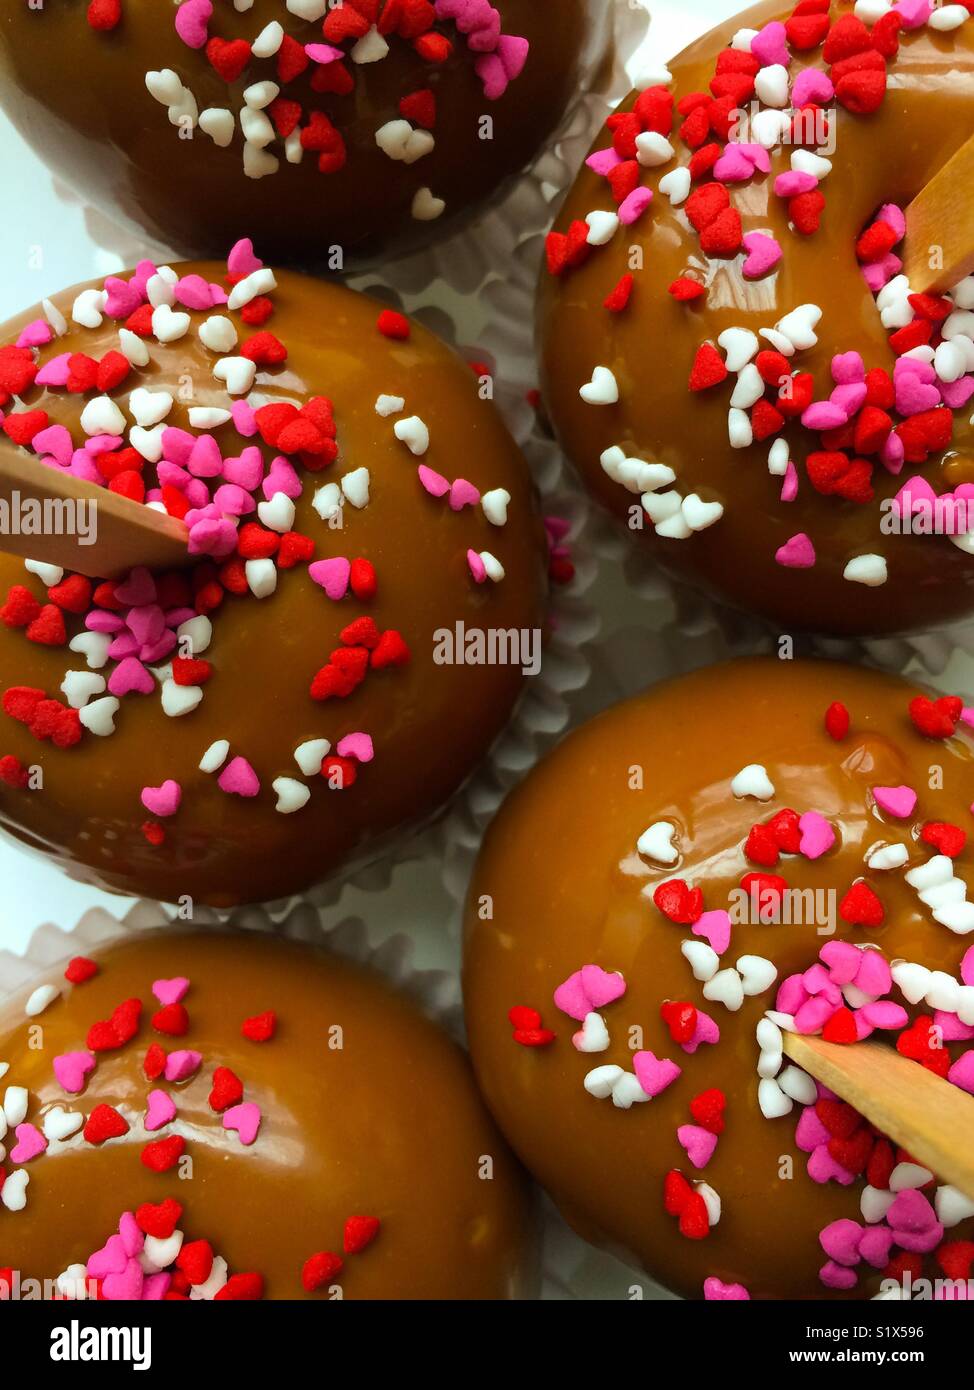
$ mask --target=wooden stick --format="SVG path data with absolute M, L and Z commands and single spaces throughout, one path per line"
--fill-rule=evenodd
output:
M 956 154 L 924 188 L 907 209 L 907 229 L 904 270 L 915 293 L 940 293 L 951 288 L 974 270 L 974 205 L 970 192 L 974 175 L 974 137 L 971 137 Z M 933 256 L 941 268 L 930 268 Z
M 39 462 L 3 440 L 0 444 L 0 551 L 21 555 L 91 577 L 111 578 L 139 565 L 163 569 L 188 565 L 187 528 L 177 519 Z M 21 531 L 30 516 L 40 517 L 41 530 Z
M 785 1032 L 784 1051 L 798 1065 L 838 1095 L 937 1176 L 974 1200 L 974 1097 L 886 1046 L 871 1042 L 843 1045 L 826 1042 L 817 1037 Z

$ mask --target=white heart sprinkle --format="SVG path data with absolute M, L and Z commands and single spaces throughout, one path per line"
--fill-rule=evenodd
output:
M 589 1012 L 584 1018 L 582 1028 L 573 1035 L 572 1040 L 574 1047 L 579 1051 L 585 1053 L 595 1053 L 604 1051 L 609 1045 L 610 1040 L 609 1033 L 604 1020 L 597 1012 Z
M 272 786 L 278 798 L 275 810 L 283 814 L 291 814 L 301 809 L 310 800 L 311 790 L 307 785 L 299 780 L 288 777 L 279 777 L 273 781 Z
M 597 366 L 593 372 L 591 380 L 580 388 L 579 394 L 586 403 L 597 405 L 610 405 L 619 401 L 619 391 L 617 381 L 611 370 L 604 366 Z
M 230 751 L 229 741 L 225 739 L 220 739 L 215 741 L 207 748 L 199 762 L 199 769 L 205 773 L 212 774 L 222 767 Z
M 305 741 L 294 751 L 294 757 L 301 771 L 307 776 L 317 775 L 321 770 L 321 763 L 331 750 L 331 744 L 327 739 L 320 738 Z
M 108 695 L 92 701 L 79 710 L 79 720 L 88 731 L 99 737 L 109 736 L 115 732 L 115 717 L 121 704 L 117 697 Z
M 673 846 L 673 839 L 677 828 L 669 821 L 657 821 L 641 834 L 637 842 L 638 852 L 660 863 L 673 864 L 678 858 L 678 852 Z
M 752 797 L 761 801 L 771 800 L 775 795 L 775 789 L 764 766 L 759 764 L 750 764 L 741 769 L 732 780 L 731 789 L 734 796 L 739 798 Z

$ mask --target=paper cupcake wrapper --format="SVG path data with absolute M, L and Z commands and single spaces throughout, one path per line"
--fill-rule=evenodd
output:
M 457 970 L 423 969 L 417 965 L 414 940 L 400 931 L 382 941 L 363 919 L 350 916 L 326 925 L 317 910 L 304 903 L 275 919 L 262 908 L 239 909 L 233 916 L 233 925 L 240 930 L 272 932 L 289 940 L 325 946 L 339 956 L 376 971 L 406 995 L 459 1042 L 463 1040 L 462 1008 Z M 546 1197 L 538 1193 L 542 1222 L 541 1298 L 546 1299 L 601 1299 L 631 1297 L 636 1287 L 644 1298 L 668 1297 L 640 1275 L 610 1256 L 596 1251 L 569 1231 Z M 137 902 L 121 919 L 98 907 L 87 912 L 70 931 L 49 923 L 35 929 L 22 956 L 0 950 L 0 1001 L 26 990 L 32 981 L 58 963 L 76 954 L 89 952 L 135 932 L 149 932 L 173 925 L 151 903 Z M 200 931 L 208 926 L 195 923 Z

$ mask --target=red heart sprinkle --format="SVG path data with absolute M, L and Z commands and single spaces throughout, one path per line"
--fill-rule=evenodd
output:
M 276 1029 L 276 1014 L 272 1011 L 268 1011 L 245 1019 L 241 1027 L 241 1034 L 249 1040 L 258 1043 L 266 1042 L 274 1037 Z
M 346 1254 L 357 1254 L 364 1250 L 379 1235 L 380 1223 L 377 1217 L 356 1215 L 346 1219 L 344 1230 L 343 1247 Z
M 93 1110 L 86 1121 L 83 1132 L 84 1140 L 93 1145 L 99 1145 L 110 1139 L 120 1137 L 128 1132 L 129 1124 L 117 1110 L 106 1104 L 99 1104 Z

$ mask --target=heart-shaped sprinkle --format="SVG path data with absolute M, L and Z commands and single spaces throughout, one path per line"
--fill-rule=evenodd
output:
M 640 1084 L 648 1096 L 655 1097 L 672 1084 L 682 1074 L 682 1068 L 670 1059 L 658 1059 L 652 1051 L 644 1050 L 634 1054 L 633 1067 Z
M 9 1156 L 12 1163 L 19 1164 L 26 1163 L 45 1152 L 48 1146 L 48 1141 L 42 1133 L 31 1123 L 22 1123 L 16 1126 L 15 1132 L 17 1143 L 10 1149 Z
M 171 1122 L 176 1117 L 177 1109 L 171 1097 L 166 1092 L 157 1089 L 150 1092 L 147 1099 L 147 1107 L 144 1122 L 144 1128 L 150 1132 L 156 1131 Z
M 196 1073 L 202 1062 L 202 1055 L 198 1052 L 186 1049 L 173 1051 L 166 1059 L 164 1072 L 166 1080 L 173 1083 L 177 1083 L 185 1080 Z
M 685 1124 L 676 1129 L 678 1141 L 685 1150 L 690 1161 L 697 1169 L 704 1169 L 712 1157 L 717 1145 L 718 1139 L 717 1135 L 697 1125 Z
M 180 785 L 172 779 L 168 779 L 160 786 L 155 787 L 147 786 L 142 789 L 141 796 L 142 804 L 154 815 L 160 818 L 168 817 L 176 813 L 181 802 L 182 791 Z
M 252 1145 L 256 1140 L 261 1122 L 261 1110 L 254 1102 L 243 1102 L 224 1111 L 222 1123 L 225 1130 L 237 1132 L 241 1143 L 246 1146 Z
M 606 1050 L 610 1041 L 609 1033 L 603 1018 L 597 1012 L 591 1012 L 585 1015 L 582 1029 L 573 1034 L 572 1042 L 576 1049 L 583 1053 L 594 1053 Z
M 626 990 L 626 983 L 620 974 L 607 972 L 597 965 L 588 965 L 575 973 L 554 991 L 554 1003 L 562 1012 L 579 1021 L 583 1021 L 586 1015 L 622 997 Z
M 691 928 L 694 935 L 704 938 L 719 957 L 730 945 L 732 923 L 729 915 L 725 909 L 715 909 L 703 913 Z
M 917 793 L 910 787 L 902 785 L 897 787 L 873 787 L 872 792 L 875 802 L 880 809 L 896 819 L 908 819 L 912 814 L 917 804 Z
M 95 1056 L 89 1051 L 77 1051 L 63 1054 L 54 1058 L 53 1069 L 58 1083 L 64 1091 L 70 1094 L 80 1094 L 84 1089 L 88 1074 L 94 1069 L 96 1062 Z

